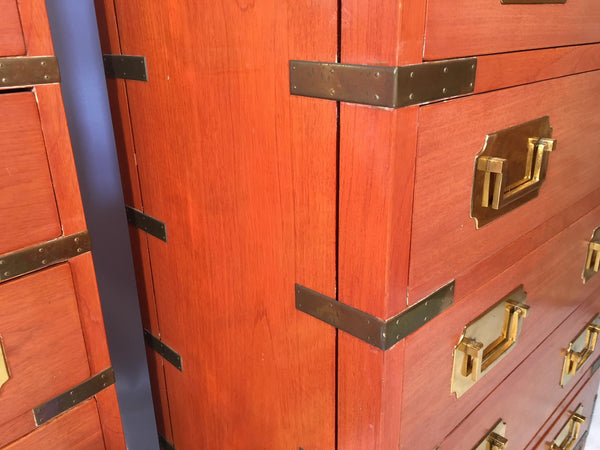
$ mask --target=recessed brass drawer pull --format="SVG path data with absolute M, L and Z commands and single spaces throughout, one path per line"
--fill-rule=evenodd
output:
M 592 237 L 588 246 L 588 250 L 585 264 L 582 276 L 584 283 L 585 283 L 594 275 L 600 271 L 600 226 L 594 230 Z
M 0 336 L 0 389 L 10 378 L 10 373 L 4 349 L 3 344 L 2 338 Z
M 552 131 L 549 122 L 550 117 L 546 116 L 535 120 L 488 135 L 484 147 L 476 158 L 471 210 L 471 217 L 475 219 L 478 228 L 485 225 L 537 196 L 541 185 L 545 178 L 547 170 L 549 153 L 556 149 L 556 140 L 551 139 Z
M 586 327 L 569 345 L 565 355 L 560 384 L 563 387 L 570 382 L 571 378 L 577 373 L 593 353 L 595 349 L 600 331 L 600 316 L 597 315 Z
M 581 426 L 587 419 L 582 415 L 583 411 L 583 405 L 580 404 L 576 410 L 571 416 L 569 420 L 555 438 L 550 447 L 551 450 L 571 450 L 577 442 Z
M 525 304 L 526 297 L 522 284 L 485 313 L 465 327 L 462 335 L 454 351 L 454 363 L 451 390 L 459 397 L 471 387 L 510 351 L 516 342 L 521 330 L 522 320 L 526 317 L 529 306 Z
M 495 426 L 488 434 L 473 450 L 503 450 L 507 447 L 508 440 L 505 436 L 506 432 L 506 423 L 500 420 Z

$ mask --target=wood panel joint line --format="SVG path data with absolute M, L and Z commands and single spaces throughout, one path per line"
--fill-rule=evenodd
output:
M 167 243 L 167 229 L 165 223 L 130 206 L 126 206 L 126 211 L 127 219 L 129 224 L 138 228 Z
M 455 282 L 452 281 L 424 299 L 394 317 L 384 320 L 364 312 L 298 284 L 295 285 L 295 293 L 296 309 L 310 315 L 358 338 L 384 351 L 389 349 L 397 343 L 420 328 L 447 309 L 453 304 Z
M 148 78 L 146 62 L 146 58 L 144 56 L 122 55 L 118 55 L 104 54 L 103 60 L 106 78 L 114 78 L 147 82 Z
M 33 413 L 36 425 L 39 426 L 73 407 L 94 396 L 109 386 L 115 383 L 115 377 L 113 368 L 109 367 L 101 372 L 68 391 L 34 408 Z
M 182 366 L 182 359 L 180 355 L 174 350 L 163 342 L 157 337 L 152 334 L 148 330 L 144 329 L 144 339 L 147 346 L 155 351 L 180 371 L 183 371 Z
M 91 251 L 91 241 L 87 230 L 82 232 L 67 236 L 63 236 L 53 240 L 7 254 L 0 255 L 0 281 L 4 281 L 31 272 L 51 266 L 77 256 Z

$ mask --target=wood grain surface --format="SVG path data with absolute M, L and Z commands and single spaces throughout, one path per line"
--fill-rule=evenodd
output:
M 129 2 L 116 1 L 117 19 L 123 54 L 144 54 L 148 60 L 149 83 L 126 82 L 144 211 L 168 223 L 169 243 L 148 239 L 161 338 L 183 356 L 183 373 L 165 364 L 168 397 L 173 425 L 173 442 L 177 448 L 233 448 L 251 445 L 257 448 L 333 448 L 335 435 L 335 329 L 294 310 L 294 281 L 335 297 L 336 104 L 289 96 L 288 59 L 333 60 L 336 54 L 336 2 L 242 2 L 210 5 L 179 1 L 140 9 Z
M 50 422 L 23 438 L 6 447 L 5 450 L 29 450 L 46 448 L 56 450 L 100 450 L 113 448 L 105 445 L 95 400 L 91 400 Z
M 0 155 L 0 170 L 3 174 L 0 178 L 0 209 L 2 216 L 0 223 L 0 254 L 9 252 L 60 236 L 61 231 L 54 194 L 35 96 L 30 92 L 17 93 L 0 95 L 0 144 L 2 148 Z
M 16 0 L 0 0 L 0 11 L 2 11 L 2 19 L 0 22 L 0 57 L 5 56 L 12 56 L 23 55 L 25 52 L 25 47 Z
M 600 160 L 595 156 L 600 137 L 600 123 L 594 94 L 600 87 L 600 71 L 595 71 L 422 107 L 417 156 L 409 284 L 409 303 L 415 303 L 488 255 L 495 252 L 569 207 L 574 203 L 600 188 Z M 470 216 L 474 159 L 484 144 L 486 135 L 548 114 L 558 143 L 557 150 L 550 155 L 547 177 L 537 198 L 478 230 Z M 463 117 L 470 117 L 467 127 Z M 555 95 L 564 92 L 570 95 Z
M 600 279 L 591 279 L 586 285 L 582 283 L 581 275 L 591 233 L 600 221 L 600 207 L 590 213 L 492 279 L 406 339 L 402 418 L 402 448 L 429 448 L 435 446 L 522 361 L 587 297 L 599 289 Z M 528 316 L 524 321 L 519 339 L 513 350 L 458 400 L 450 389 L 454 347 L 458 342 L 464 327 L 520 284 L 524 285 L 530 310 Z M 423 433 L 423 423 L 427 423 L 427 433 Z
M 559 382 L 563 366 L 563 356 L 570 342 L 576 338 L 581 331 L 600 311 L 600 290 L 597 290 L 580 305 L 572 314 L 567 317 L 559 327 L 528 357 L 475 409 L 463 421 L 440 445 L 440 450 L 450 450 L 474 447 L 501 418 L 507 424 L 506 435 L 512 448 L 524 449 L 571 389 L 577 391 L 578 380 L 589 378 L 591 364 L 600 354 L 594 353 L 565 387 L 561 387 Z M 593 402 L 595 391 L 588 400 Z M 591 412 L 588 407 L 588 417 Z
M 455 0 L 451 6 L 443 0 L 428 1 L 424 58 L 430 60 L 487 54 L 539 48 L 555 47 L 596 42 L 600 42 L 600 3 L 594 0 L 568 1 L 564 4 L 548 4 L 526 5 L 503 4 L 498 0 Z

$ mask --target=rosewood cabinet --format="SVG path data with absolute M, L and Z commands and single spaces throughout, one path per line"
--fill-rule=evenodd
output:
M 599 379 L 596 346 L 599 304 L 600 220 L 600 110 L 596 99 L 600 84 L 600 3 L 592 0 L 528 4 L 507 0 L 444 1 L 438 0 L 236 1 L 147 3 L 95 0 L 124 186 L 130 210 L 132 239 L 159 427 L 164 448 L 426 449 L 441 448 L 569 448 L 583 443 Z

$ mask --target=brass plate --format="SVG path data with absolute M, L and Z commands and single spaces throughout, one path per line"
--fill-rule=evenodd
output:
M 474 177 L 471 206 L 471 216 L 476 222 L 476 227 L 480 228 L 538 196 L 540 188 L 546 176 L 548 164 L 548 153 L 556 149 L 556 142 L 551 139 L 552 131 L 548 115 L 540 118 L 487 135 L 483 148 L 477 155 L 475 160 Z
M 382 350 L 387 350 L 398 342 L 430 321 L 452 305 L 454 296 L 454 280 L 428 297 L 422 300 L 405 311 L 385 321 L 300 285 L 296 284 L 295 288 L 296 308 L 362 340 Z
M 148 77 L 146 64 L 146 60 L 144 56 L 118 55 L 113 55 L 107 54 L 103 56 L 103 60 L 106 78 L 115 78 L 139 81 L 148 81 Z
M 598 335 L 600 332 L 600 315 L 596 315 L 567 347 L 565 351 L 563 365 L 560 382 L 561 387 L 565 387 L 571 380 L 583 367 L 593 353 L 597 344 Z
M 0 58 L 0 89 L 23 87 L 61 82 L 57 58 L 53 56 L 41 56 L 39 57 L 18 57 Z
M 486 436 L 473 450 L 490 450 L 491 448 L 495 448 L 499 450 L 503 450 L 506 446 L 508 441 L 505 437 L 506 433 L 506 424 L 501 418 L 494 427 Z
M 154 350 L 159 354 L 166 360 L 174 366 L 180 371 L 182 371 L 182 360 L 180 355 L 170 347 L 165 344 L 158 338 L 148 331 L 149 330 L 144 329 L 144 337 L 146 345 Z
M 579 404 L 578 406 L 572 414 L 567 422 L 553 440 L 550 448 L 553 450 L 572 449 L 577 441 L 578 440 L 580 427 L 586 421 L 586 417 L 583 416 L 584 409 L 582 404 Z
M 101 372 L 72 389 L 34 408 L 33 411 L 36 425 L 40 425 L 95 395 L 107 387 L 115 383 L 115 378 L 113 368 L 111 367 Z
M 416 104 L 420 104 L 472 93 L 474 89 L 477 63 L 476 57 L 423 63 L 401 67 L 357 65 L 291 60 L 289 64 L 290 80 L 290 94 L 295 95 L 393 108 L 398 108 Z
M 593 276 L 600 271 L 600 226 L 594 230 L 587 250 L 586 259 L 583 270 L 582 277 L 584 284 Z
M 167 231 L 165 223 L 129 206 L 126 206 L 126 212 L 128 223 L 164 241 L 167 242 Z
M 73 235 L 61 237 L 44 243 L 8 254 L 0 255 L 0 281 L 4 281 L 40 269 L 62 262 L 71 258 L 91 251 L 91 243 L 88 232 L 84 231 Z

